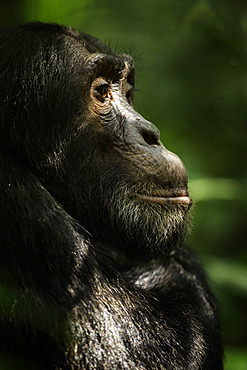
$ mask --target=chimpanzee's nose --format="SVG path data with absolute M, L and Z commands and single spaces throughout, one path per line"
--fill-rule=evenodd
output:
M 155 125 L 148 121 L 138 114 L 138 116 L 130 117 L 128 117 L 126 121 L 125 136 L 125 141 L 129 142 L 133 142 L 133 144 L 152 145 L 160 145 L 160 133 L 158 129 Z

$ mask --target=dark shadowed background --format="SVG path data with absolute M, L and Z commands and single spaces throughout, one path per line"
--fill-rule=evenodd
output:
M 136 108 L 140 113 L 160 128 L 163 144 L 182 158 L 188 170 L 191 194 L 195 202 L 193 232 L 189 239 L 189 244 L 196 249 L 209 276 L 212 288 L 218 298 L 222 319 L 223 332 L 226 351 L 225 370 L 247 370 L 247 364 L 247 4 L 246 0 L 103 0 L 0 0 L 0 27 L 36 20 L 55 22 L 69 25 L 82 31 L 93 34 L 120 52 L 125 52 L 134 56 L 136 63 Z

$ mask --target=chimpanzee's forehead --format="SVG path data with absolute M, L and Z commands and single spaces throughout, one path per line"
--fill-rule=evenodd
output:
M 80 35 L 77 39 L 83 47 L 87 59 L 90 64 L 90 68 L 100 68 L 100 64 L 105 67 L 111 66 L 117 70 L 130 69 L 134 68 L 134 62 L 132 57 L 126 54 L 118 54 L 112 50 L 109 46 L 106 45 L 98 39 L 92 36 L 85 33 L 80 33 Z
M 122 75 L 128 76 L 129 75 L 134 76 L 134 62 L 132 57 L 126 54 L 118 54 L 98 39 L 92 36 L 85 33 L 79 32 L 75 30 L 70 28 L 64 29 L 65 38 L 69 43 L 68 47 L 70 48 L 72 44 L 76 45 L 74 50 L 77 55 L 84 64 L 87 70 L 89 75 L 98 75 L 96 74 L 106 75 L 108 74 L 112 77 Z M 71 43 L 72 39 L 74 42 Z M 65 41 L 66 45 L 68 43 Z
M 126 77 L 129 75 L 134 75 L 134 64 L 133 60 L 130 56 L 126 55 L 121 55 L 117 56 L 102 54 L 90 54 L 87 60 L 86 66 L 90 74 L 97 75 L 97 74 L 102 75 L 110 75 L 113 79 L 115 75 L 115 78 Z

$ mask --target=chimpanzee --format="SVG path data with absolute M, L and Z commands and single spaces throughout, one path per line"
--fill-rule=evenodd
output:
M 0 235 L 0 367 L 4 369 L 200 369 L 222 369 L 222 347 L 219 321 L 216 305 L 197 260 L 183 242 L 188 229 L 192 201 L 188 195 L 186 170 L 180 159 L 162 145 L 158 129 L 134 110 L 134 63 L 130 56 L 117 54 L 93 37 L 64 26 L 35 22 L 0 31 Z

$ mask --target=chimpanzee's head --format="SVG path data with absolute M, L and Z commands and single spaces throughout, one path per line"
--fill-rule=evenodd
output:
M 126 55 L 117 55 L 98 40 L 90 36 L 62 26 L 37 23 L 13 28 L 0 37 L 0 52 L 2 56 L 0 68 L 1 82 L 0 98 L 1 108 L 0 115 L 1 135 L 0 144 L 41 179 L 44 185 L 60 203 L 62 207 L 99 241 L 122 253 L 136 258 L 159 253 L 168 253 L 182 241 L 187 231 L 189 209 L 191 204 L 187 188 L 187 175 L 183 164 L 179 158 L 162 145 L 158 129 L 134 110 L 134 64 L 132 58 Z M 13 47 L 8 47 L 10 41 Z

